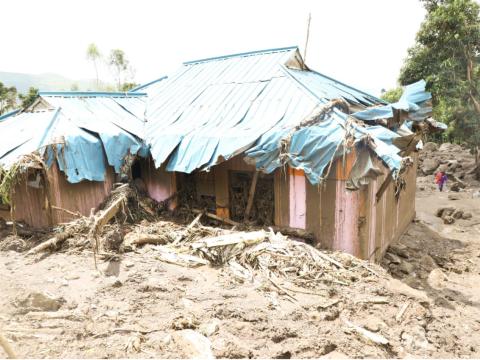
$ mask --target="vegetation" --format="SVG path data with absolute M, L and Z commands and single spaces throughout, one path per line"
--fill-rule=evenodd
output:
M 19 95 L 19 99 L 21 100 L 21 108 L 24 109 L 32 105 L 38 96 L 39 91 L 37 88 L 31 87 L 30 86 L 28 93 L 24 95 L 22 94 Z
M 417 34 L 415 46 L 410 48 L 399 78 L 400 84 L 408 84 L 424 78 L 427 82 L 427 88 L 432 92 L 434 118 L 449 124 L 449 129 L 447 133 L 448 140 L 467 143 L 475 153 L 478 161 L 480 140 L 480 6 L 475 0 L 422 0 L 428 13 Z
M 16 107 L 17 91 L 15 87 L 6 87 L 1 81 L 0 84 L 0 115 L 1 115 L 15 108 Z
M 98 66 L 98 62 L 101 60 L 102 56 L 96 44 L 92 43 L 88 45 L 86 55 L 88 60 L 92 62 L 95 70 L 96 80 L 96 84 L 98 90 L 99 87 L 99 79 Z
M 397 87 L 386 91 L 382 90 L 381 100 L 382 99 L 390 103 L 392 103 L 397 102 L 400 98 L 403 92 L 403 90 L 401 87 Z

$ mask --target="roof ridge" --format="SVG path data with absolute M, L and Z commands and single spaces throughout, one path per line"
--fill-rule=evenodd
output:
M 128 94 L 135 93 L 139 90 L 140 90 L 151 85 L 164 80 L 168 78 L 168 76 L 162 76 L 162 77 L 140 85 L 129 90 L 128 93 Z
M 183 61 L 183 65 L 189 65 L 198 63 L 211 61 L 215 60 L 219 60 L 226 59 L 234 57 L 247 56 L 255 55 L 259 54 L 266 53 L 285 52 L 291 50 L 298 49 L 298 46 L 291 46 L 289 47 L 275 48 L 269 49 L 259 50 L 240 53 L 236 53 L 222 56 L 219 56 L 201 59 L 184 62 Z
M 76 96 L 81 97 L 136 97 L 147 96 L 147 93 L 142 93 L 134 92 L 136 93 L 124 92 L 106 92 L 84 91 L 41 91 L 38 96 L 57 96 L 72 97 Z

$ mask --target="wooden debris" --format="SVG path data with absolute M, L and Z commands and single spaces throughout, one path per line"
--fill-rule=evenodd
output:
M 162 245 L 166 244 L 166 239 L 163 237 L 158 235 L 141 233 L 129 232 L 131 233 L 126 234 L 124 238 L 124 244 L 127 246 L 138 246 L 147 244 Z
M 9 359 L 15 359 L 17 358 L 15 354 L 15 353 L 5 337 L 0 333 L 0 345 L 3 349 L 7 355 Z
M 77 217 L 82 217 L 82 215 L 81 214 L 77 212 L 73 212 L 69 210 L 59 207 L 52 205 L 51 204 L 51 209 L 59 211 L 62 211 L 70 215 Z
M 201 212 L 196 217 L 187 227 L 181 234 L 177 235 L 176 239 L 172 242 L 172 246 L 176 245 L 178 243 L 182 240 L 184 239 L 188 232 L 190 230 L 198 223 L 200 219 L 204 214 L 205 213 Z
M 91 237 L 96 237 L 101 230 L 118 212 L 125 203 L 127 199 L 126 195 L 122 193 L 122 195 L 112 202 L 112 204 L 106 209 L 100 212 L 100 214 L 96 215 L 93 226 L 90 233 Z M 114 190 L 122 188 L 122 187 L 119 188 Z
M 179 253 L 171 249 L 164 246 L 160 246 L 156 248 L 158 252 L 157 258 L 162 261 L 169 263 L 178 265 L 186 267 L 195 267 L 203 265 L 208 265 L 209 261 L 201 258 L 197 256 Z
M 378 334 L 374 333 L 359 326 L 353 323 L 346 319 L 343 319 L 346 325 L 354 329 L 356 333 L 360 335 L 366 339 L 373 342 L 374 343 L 380 345 L 388 345 L 389 341 L 384 337 Z
M 50 249 L 54 249 L 56 248 L 67 239 L 73 235 L 69 232 L 63 232 L 65 233 L 60 233 L 46 241 L 29 250 L 26 255 L 32 255 Z
M 218 237 L 206 238 L 190 244 L 193 249 L 206 248 L 218 247 L 225 246 L 242 243 L 248 246 L 259 243 L 265 240 L 267 236 L 266 232 L 262 230 L 258 231 L 252 232 L 241 232 L 223 235 L 217 236 Z
M 192 209 L 192 213 L 193 212 L 197 214 L 203 213 L 208 217 L 215 220 L 220 221 L 227 224 L 235 226 L 239 226 L 241 224 L 237 222 L 227 218 L 223 218 L 211 213 L 206 212 L 204 213 L 203 211 L 196 209 Z
M 396 316 L 396 320 L 397 322 L 401 322 L 404 315 L 407 309 L 411 303 L 410 301 L 406 301 L 402 306 Z

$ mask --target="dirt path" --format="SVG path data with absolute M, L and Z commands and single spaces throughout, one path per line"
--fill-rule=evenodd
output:
M 275 358 L 336 356 L 389 358 L 394 357 L 480 357 L 480 225 L 471 225 L 480 220 L 480 199 L 471 199 L 471 192 L 460 193 L 462 200 L 450 201 L 447 193 L 441 194 L 429 190 L 419 192 L 417 200 L 417 218 L 399 244 L 391 248 L 383 264 L 384 269 L 372 265 L 372 271 L 360 268 L 351 285 L 333 284 L 311 294 L 288 291 L 288 296 L 271 283 L 238 281 L 224 268 L 203 267 L 190 269 L 159 262 L 154 246 L 147 246 L 112 259 L 104 259 L 99 272 L 94 269 L 91 255 L 88 251 L 78 252 L 70 250 L 41 258 L 32 258 L 13 251 L 0 252 L 0 270 L 2 285 L 0 300 L 0 328 L 20 357 L 96 358 L 101 357 L 187 357 L 197 355 L 230 358 L 264 357 Z M 472 220 L 460 220 L 452 225 L 446 225 L 434 215 L 437 207 L 453 204 L 473 213 Z M 54 311 L 35 311 L 32 293 L 51 293 Z M 373 343 L 347 322 L 352 323 L 389 342 L 385 345 Z M 196 334 L 204 334 L 211 352 L 188 339 Z

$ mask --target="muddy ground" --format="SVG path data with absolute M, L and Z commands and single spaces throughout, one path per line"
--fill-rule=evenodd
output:
M 334 253 L 329 255 L 350 269 L 348 281 L 328 282 L 318 280 L 315 286 L 292 287 L 285 279 L 280 278 L 276 284 L 260 277 L 251 281 L 238 279 L 226 266 L 187 268 L 160 261 L 156 245 L 148 245 L 100 261 L 96 271 L 90 249 L 66 248 L 52 254 L 28 256 L 22 251 L 0 250 L 1 295 L 0 300 L 0 329 L 19 357 L 39 358 L 160 357 L 274 358 L 339 357 L 363 358 L 446 357 L 480 357 L 480 199 L 475 195 L 478 189 L 474 183 L 455 193 L 457 200 L 448 199 L 452 192 L 438 193 L 428 176 L 418 178 L 417 217 L 399 243 L 392 246 L 381 265 L 353 266 L 350 258 Z M 438 207 L 453 206 L 472 214 L 471 219 L 459 219 L 448 225 L 435 215 Z

